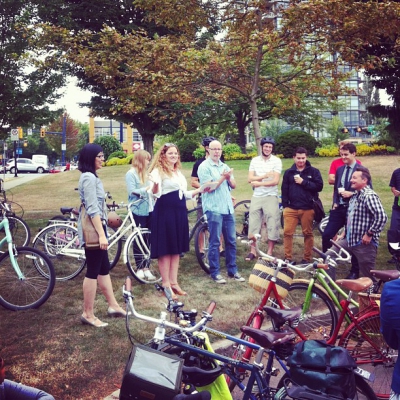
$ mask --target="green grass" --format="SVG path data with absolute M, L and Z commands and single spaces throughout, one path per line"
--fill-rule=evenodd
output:
M 106 314 L 107 306 L 103 296 L 99 294 L 96 298 L 96 315 L 110 323 L 106 329 L 98 330 L 80 324 L 83 273 L 72 281 L 58 282 L 50 299 L 40 309 L 21 312 L 11 312 L 0 307 L 0 356 L 5 359 L 8 372 L 8 378 L 41 388 L 51 393 L 58 399 L 101 399 L 119 387 L 131 347 L 128 340 L 123 320 L 108 320 Z M 191 244 L 191 252 L 181 259 L 179 278 L 181 286 L 190 294 L 184 301 L 187 309 L 195 308 L 201 313 L 212 299 L 217 300 L 217 306 L 211 326 L 230 333 L 238 333 L 241 324 L 245 323 L 248 315 L 260 298 L 260 294 L 245 284 L 229 281 L 227 285 L 215 285 L 198 265 Z M 12 189 L 13 200 L 22 205 L 25 210 L 25 218 L 34 234 L 47 223 L 47 219 L 59 213 L 60 206 L 79 206 L 78 193 L 73 189 L 77 186 L 80 174 L 78 170 L 60 174 L 50 175 Z M 393 170 L 398 167 L 399 158 L 395 156 L 360 157 L 362 163 L 371 169 L 374 188 L 379 195 L 389 216 L 393 199 L 388 183 Z M 135 304 L 139 312 L 154 316 L 164 309 L 163 300 L 151 285 L 142 286 L 134 281 Z M 117 166 L 102 169 L 99 174 L 106 190 L 111 192 L 115 201 L 127 201 L 125 181 L 126 166 Z M 252 190 L 247 181 L 249 161 L 226 162 L 233 169 L 238 188 L 231 193 L 238 201 L 251 198 Z M 111 274 L 114 289 L 118 299 L 122 302 L 121 288 L 128 272 L 122 258 Z M 140 321 L 132 321 L 131 328 L 137 341 L 144 342 L 152 337 L 155 327 Z M 249 277 L 253 264 L 243 261 L 249 249 L 239 242 L 237 259 L 239 270 L 245 278 Z M 387 269 L 388 254 L 385 233 L 381 237 L 381 245 L 378 252 L 377 269 Z M 331 159 L 316 158 L 310 160 L 313 166 L 319 168 L 326 182 Z M 330 206 L 333 187 L 326 184 L 321 195 L 326 211 Z M 294 259 L 302 259 L 302 238 L 298 236 L 295 240 Z M 191 163 L 183 163 L 184 172 L 190 183 Z M 276 256 L 283 257 L 283 244 L 276 245 Z M 282 160 L 285 170 L 292 165 L 292 160 Z M 315 245 L 320 246 L 321 241 L 319 233 L 315 232 Z M 225 268 L 223 260 L 220 268 L 225 274 Z

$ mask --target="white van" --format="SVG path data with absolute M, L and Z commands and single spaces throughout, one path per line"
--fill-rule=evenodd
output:
M 49 168 L 49 160 L 47 155 L 41 155 L 37 154 L 39 155 L 32 155 L 32 161 L 36 163 L 43 164 L 47 165 Z

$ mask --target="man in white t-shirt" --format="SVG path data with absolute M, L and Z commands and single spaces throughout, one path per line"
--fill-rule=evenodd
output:
M 280 220 L 278 190 L 278 186 L 282 169 L 282 161 L 277 157 L 272 155 L 275 145 L 274 139 L 270 137 L 261 138 L 261 155 L 253 158 L 250 164 L 248 178 L 248 182 L 252 185 L 253 191 L 249 214 L 249 237 L 260 232 L 262 224 L 265 219 L 267 225 L 268 241 L 268 254 L 272 255 L 275 243 L 279 238 Z M 257 257 L 254 245 L 250 252 L 246 257 L 246 261 L 250 261 Z

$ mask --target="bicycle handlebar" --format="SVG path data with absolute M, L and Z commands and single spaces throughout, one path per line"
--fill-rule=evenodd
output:
M 251 239 L 247 241 L 242 239 L 242 243 L 250 244 L 254 244 L 257 252 L 259 256 L 277 265 L 277 269 L 279 270 L 283 268 L 289 268 L 299 272 L 303 272 L 307 271 L 311 269 L 329 269 L 328 264 L 324 263 L 320 263 L 316 261 L 312 262 L 309 262 L 305 264 L 294 265 L 281 259 L 279 259 L 264 252 L 260 249 L 258 244 L 261 237 L 262 236 L 258 234 L 254 234 Z
M 183 333 L 190 333 L 201 330 L 206 324 L 206 323 L 212 319 L 211 315 L 214 310 L 216 305 L 216 301 L 211 301 L 211 302 L 206 311 L 203 311 L 203 315 L 200 321 L 196 324 L 192 326 L 186 327 L 177 324 L 169 321 L 166 318 L 166 313 L 162 311 L 159 319 L 151 317 L 138 313 L 135 309 L 133 303 L 132 286 L 132 282 L 130 277 L 128 276 L 123 287 L 123 296 L 132 315 L 137 318 L 155 324 L 159 327 L 163 328 L 167 327 L 179 331 Z M 159 340 L 163 340 L 165 332 L 161 330 L 156 328 L 156 334 L 154 338 Z
M 333 246 L 329 249 L 327 253 L 325 253 L 318 249 L 314 247 L 313 246 L 313 251 L 317 253 L 318 255 L 322 257 L 322 259 L 330 265 L 336 267 L 338 261 L 349 262 L 350 262 L 351 258 L 351 257 L 350 253 L 336 242 L 332 240 L 330 240 Z M 337 251 L 332 247 L 335 247 L 339 250 Z

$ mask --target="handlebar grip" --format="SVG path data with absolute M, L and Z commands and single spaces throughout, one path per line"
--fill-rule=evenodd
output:
M 128 275 L 125 282 L 125 290 L 131 292 L 132 286 L 132 282 L 130 277 Z
M 327 264 L 323 264 L 319 263 L 317 264 L 317 268 L 327 270 L 329 269 L 329 266 Z
M 211 301 L 207 309 L 206 308 L 206 312 L 209 314 L 212 314 L 216 307 L 216 303 L 215 301 Z
M 315 252 L 322 257 L 323 260 L 325 261 L 327 257 L 327 255 L 317 248 L 315 247 L 313 247 L 313 251 Z

